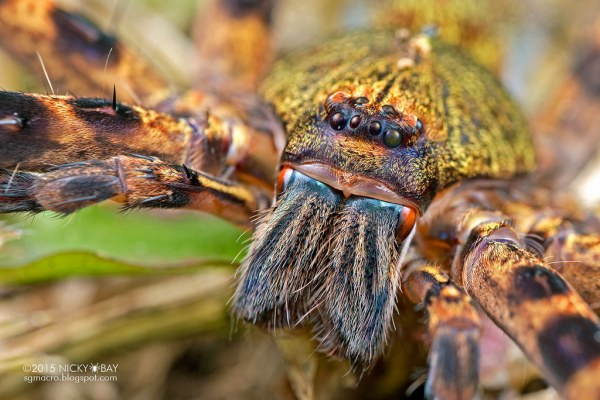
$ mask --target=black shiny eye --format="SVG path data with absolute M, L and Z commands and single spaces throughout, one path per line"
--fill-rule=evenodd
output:
M 361 121 L 361 116 L 357 115 L 356 115 L 352 117 L 349 124 L 351 128 L 357 128 L 359 125 Z
M 415 129 L 417 133 L 422 134 L 423 130 L 423 124 L 421 120 L 419 119 L 418 118 L 415 125 Z
M 383 140 L 384 144 L 389 147 L 392 148 L 398 147 L 402 142 L 402 136 L 400 132 L 398 130 L 394 129 L 389 129 L 384 133 Z
M 386 105 L 382 106 L 382 111 L 386 114 L 391 115 L 395 115 L 396 113 L 396 111 L 393 106 L 389 105 Z
M 368 129 L 370 134 L 374 136 L 379 135 L 381 132 L 381 124 L 377 121 L 373 121 L 369 124 L 369 128 Z
M 333 129 L 338 130 L 342 130 L 345 126 L 347 122 L 346 118 L 341 112 L 337 112 L 330 117 L 330 124 Z
M 355 105 L 360 106 L 362 106 L 368 103 L 369 100 L 365 97 L 359 97 L 355 99 Z

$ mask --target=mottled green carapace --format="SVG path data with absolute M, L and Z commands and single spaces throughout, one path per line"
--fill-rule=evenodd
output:
M 353 180 L 370 181 L 369 187 L 379 187 L 371 197 L 414 206 L 422 213 L 439 191 L 460 180 L 476 177 L 507 178 L 531 171 L 535 164 L 534 150 L 524 117 L 494 76 L 459 50 L 427 35 L 410 36 L 404 31 L 378 31 L 357 33 L 328 41 L 315 47 L 293 54 L 275 64 L 273 71 L 263 84 L 262 91 L 285 123 L 289 141 L 282 159 L 282 166 L 288 165 L 321 179 L 340 189 L 353 193 Z M 319 164 L 318 172 L 301 166 Z M 367 195 L 360 190 L 356 194 Z

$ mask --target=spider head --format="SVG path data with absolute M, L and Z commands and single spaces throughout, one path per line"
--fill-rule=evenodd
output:
M 408 247 L 419 211 L 426 206 L 428 199 L 421 176 L 398 176 L 406 167 L 417 170 L 419 166 L 417 143 L 423 128 L 422 123 L 412 115 L 402 115 L 389 105 L 368 104 L 364 98 L 348 99 L 337 93 L 327 100 L 322 118 L 308 118 L 306 128 L 310 134 L 292 135 L 282 159 L 274 206 L 263 215 L 247 257 L 241 269 L 242 276 L 235 298 L 234 307 L 237 314 L 243 319 L 272 328 L 311 322 L 316 335 L 321 339 L 320 350 L 349 359 L 356 365 L 367 367 L 382 353 L 391 326 L 396 294 L 400 280 L 400 264 L 403 253 Z
M 352 195 L 372 198 L 408 207 L 422 214 L 435 194 L 437 171 L 427 152 L 427 142 L 424 137 L 425 127 L 422 120 L 400 101 L 382 103 L 364 96 L 352 96 L 338 91 L 328 96 L 319 113 L 305 116 L 304 121 L 296 131 L 290 132 L 288 144 L 282 156 L 282 169 L 291 168 L 328 185 L 344 194 L 346 198 Z

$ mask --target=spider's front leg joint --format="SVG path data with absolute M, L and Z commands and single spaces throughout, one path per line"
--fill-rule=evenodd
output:
M 426 392 L 429 398 L 465 400 L 474 398 L 478 384 L 479 358 L 480 319 L 468 295 L 437 268 L 425 265 L 420 266 L 408 275 L 403 285 L 406 293 L 410 300 L 417 304 L 424 303 L 428 318 L 428 332 L 432 342 L 429 358 L 429 370 L 426 387 Z
M 220 179 L 204 173 L 194 171 L 184 165 L 171 165 L 153 157 L 134 155 L 118 156 L 105 160 L 93 160 L 62 165 L 47 173 L 35 174 L 24 172 L 0 170 L 0 212 L 13 212 L 24 211 L 37 212 L 47 210 L 67 214 L 89 205 L 108 199 L 123 203 L 126 208 L 148 207 L 153 208 L 183 208 L 200 210 L 219 215 L 241 225 L 249 225 L 249 219 L 258 208 L 266 207 L 269 200 L 263 192 L 234 182 Z
M 183 159 L 184 163 L 188 166 L 221 178 L 230 178 L 234 173 L 235 179 L 254 185 L 258 184 L 272 191 L 272 182 L 276 177 L 275 170 L 286 142 L 286 138 L 282 124 L 269 105 L 255 95 L 246 93 L 227 96 L 222 94 L 218 95 L 196 91 L 191 91 L 183 96 L 169 99 L 159 106 L 160 110 L 184 117 L 191 128 L 191 132 Z
M 174 168 L 152 157 L 140 156 L 119 156 L 104 160 L 94 160 L 60 165 L 49 172 L 37 175 L 27 192 L 39 205 L 41 209 L 54 211 L 62 213 L 70 213 L 84 207 L 107 199 L 111 199 L 123 203 L 128 207 L 135 207 L 143 205 L 161 207 L 181 207 L 185 200 L 169 187 L 169 183 L 181 180 L 181 174 Z
M 600 398 L 600 382 L 597 378 L 600 373 L 600 321 L 593 311 L 562 277 L 542 260 L 525 249 L 518 233 L 513 230 L 509 223 L 489 220 L 472 227 L 470 233 L 455 261 L 455 276 L 461 280 L 466 290 L 481 306 L 484 311 L 508 334 L 518 343 L 543 373 L 544 377 L 566 398 Z

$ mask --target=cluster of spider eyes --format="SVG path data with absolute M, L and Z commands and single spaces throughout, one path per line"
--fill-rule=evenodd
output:
M 392 125 L 386 127 L 387 123 L 377 120 L 371 120 L 368 125 L 367 130 L 370 135 L 374 137 L 378 136 L 383 133 L 382 139 L 384 144 L 390 148 L 395 148 L 399 146 L 403 143 L 403 134 L 400 128 Z M 328 116 L 329 124 L 334 130 L 339 131 L 343 130 L 348 126 L 352 129 L 358 128 L 363 120 L 363 117 L 359 114 L 355 114 L 351 116 L 344 112 L 337 110 L 332 112 Z M 399 115 L 392 105 L 383 105 L 380 109 L 385 116 L 393 117 Z M 423 130 L 423 124 L 421 120 L 417 119 L 415 125 L 411 128 L 413 134 L 421 134 Z M 358 97 L 353 102 L 356 107 L 361 107 L 367 104 L 369 100 L 365 97 Z

